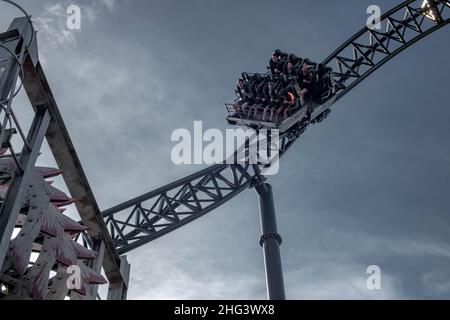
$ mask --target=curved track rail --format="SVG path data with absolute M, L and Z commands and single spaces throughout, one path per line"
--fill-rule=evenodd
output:
M 122 254 L 148 243 L 197 219 L 215 209 L 245 190 L 252 187 L 260 178 L 259 167 L 238 164 L 234 165 L 218 164 L 107 210 L 102 213 L 118 252 Z M 445 26 L 450 22 L 450 0 L 409 0 L 402 3 L 382 16 L 381 21 L 384 30 L 371 30 L 366 27 L 362 29 L 331 54 L 323 63 L 334 68 L 337 88 L 337 101 L 354 88 L 366 78 L 400 53 L 424 37 Z M 296 128 L 280 137 L 280 156 L 284 155 L 306 128 Z

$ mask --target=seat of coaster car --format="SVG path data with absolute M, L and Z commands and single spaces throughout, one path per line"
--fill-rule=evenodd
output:
M 277 129 L 282 133 L 287 131 L 298 123 L 309 123 L 313 121 L 329 109 L 334 102 L 335 98 L 334 95 L 322 103 L 316 101 L 310 100 L 306 102 L 306 105 L 294 113 L 286 119 L 282 119 L 280 115 L 276 115 L 271 119 L 266 119 L 263 114 L 257 112 L 255 117 L 249 118 L 241 112 L 236 110 L 235 104 L 226 104 L 228 115 L 226 119 L 229 125 L 244 126 L 253 129 L 266 129 L 270 130 Z
M 235 104 L 226 104 L 228 115 L 226 119 L 229 125 L 243 126 L 257 130 L 258 129 L 277 129 L 282 133 L 287 131 L 298 123 L 306 122 L 307 123 L 312 122 L 329 109 L 336 99 L 334 94 L 328 97 L 329 98 L 322 103 L 311 100 L 307 101 L 306 105 L 286 119 L 281 119 L 279 115 L 275 115 L 273 119 L 264 119 L 261 113 L 257 113 L 256 117 L 248 118 L 247 115 L 235 109 Z
M 226 104 L 228 115 L 226 119 L 228 124 L 248 127 L 254 129 L 278 129 L 282 133 L 287 131 L 297 124 L 314 122 L 316 119 L 320 119 L 320 116 L 328 112 L 328 110 L 335 101 L 335 89 L 333 69 L 322 64 L 312 62 L 308 62 L 312 67 L 315 91 L 311 93 L 311 99 L 305 102 L 306 105 L 293 113 L 285 120 L 282 115 L 275 115 L 270 117 L 261 110 L 254 110 L 249 113 L 245 113 L 239 106 L 240 100 L 236 100 L 234 104 Z M 253 74 L 244 73 L 246 78 L 250 78 Z M 268 73 L 262 76 L 274 77 Z M 297 84 L 296 90 L 299 95 L 300 91 Z M 297 100 L 296 105 L 300 102 Z

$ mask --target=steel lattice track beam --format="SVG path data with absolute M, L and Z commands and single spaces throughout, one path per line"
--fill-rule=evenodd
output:
M 404 50 L 431 33 L 447 25 L 450 21 L 450 0 L 409 0 L 397 6 L 382 16 L 380 21 L 384 31 L 374 29 L 372 30 L 366 27 L 362 29 L 331 54 L 323 63 L 338 71 L 334 73 L 337 90 L 337 101 L 375 71 Z
M 120 254 L 127 252 L 164 235 L 196 219 L 218 207 L 250 187 L 253 181 L 255 174 L 249 165 L 230 165 L 223 164 L 213 166 L 190 176 L 103 212 L 110 233 Z
M 211 167 L 163 187 L 114 207 L 103 212 L 108 229 L 120 254 L 130 251 L 181 227 L 215 209 L 245 190 L 251 187 L 258 175 L 254 167 L 246 165 L 235 165 L 219 164 Z M 331 54 L 323 63 L 330 66 L 334 63 L 338 66 L 335 73 L 337 89 L 337 101 L 383 65 L 404 50 L 427 35 L 450 23 L 450 0 L 428 0 L 426 8 L 423 0 L 410 0 L 404 2 L 382 16 L 381 21 L 386 31 L 362 29 Z M 293 137 L 286 133 L 280 137 L 280 158 L 284 155 L 295 142 L 298 135 Z

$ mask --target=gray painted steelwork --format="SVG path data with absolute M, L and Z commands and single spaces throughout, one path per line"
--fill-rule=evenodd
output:
M 25 192 L 27 185 L 27 180 L 31 171 L 34 167 L 48 127 L 50 119 L 49 113 L 44 109 L 39 109 L 36 113 L 22 152 L 19 160 L 17 164 L 17 168 L 10 186 L 5 200 L 2 204 L 0 212 L 0 266 L 4 265 L 3 264 L 13 231 L 22 205 Z M 4 80 L 4 85 L 1 89 L 0 101 L 8 106 L 2 110 L 5 114 L 5 120 L 11 113 L 11 106 L 15 93 L 17 80 L 22 70 L 21 67 L 29 56 L 29 52 L 26 43 L 32 39 L 32 27 L 27 23 L 22 23 L 17 18 L 11 25 L 7 34 L 10 37 L 2 39 L 2 45 L 3 51 L 0 59 L 9 61 L 5 70 Z M 0 129 L 2 142 L 5 135 L 6 127 L 4 122 Z
M 372 30 L 366 26 L 344 43 L 324 60 L 323 64 L 338 68 L 334 75 L 337 94 L 337 101 L 383 65 L 415 43 L 431 33 L 447 25 L 450 21 L 450 0 L 431 0 L 427 2 L 431 5 L 435 14 L 434 20 L 429 16 L 430 8 L 426 7 L 422 8 L 424 0 L 409 0 L 400 4 L 381 17 L 381 23 L 386 25 L 386 31 Z
M 272 188 L 271 185 L 262 182 L 255 186 L 255 189 L 259 197 L 262 235 L 260 241 L 263 251 L 265 267 L 267 290 L 267 295 L 269 300 L 285 300 L 285 293 L 281 259 L 280 248 L 282 241 L 282 237 L 278 234 Z
M 0 256 L 0 267 L 2 263 L 6 253 L 22 202 L 28 174 L 34 166 L 37 157 L 41 148 L 42 140 L 46 138 L 51 150 L 58 165 L 71 195 L 75 199 L 75 203 L 84 225 L 88 228 L 87 233 L 92 242 L 101 242 L 104 247 L 104 254 L 96 262 L 95 269 L 102 265 L 111 287 L 120 287 L 122 291 L 113 297 L 125 298 L 128 281 L 129 265 L 120 257 L 110 236 L 70 138 L 59 110 L 39 61 L 37 46 L 37 37 L 28 17 L 14 19 L 8 31 L 0 35 L 0 44 L 9 59 L 8 69 L 4 68 L 2 72 L 2 79 L 7 75 L 6 81 L 2 80 L 2 104 L 10 106 L 14 95 L 16 79 L 20 76 L 36 116 L 17 165 L 18 169 L 2 207 L 0 215 L 0 233 L 1 237 Z M 91 294 L 96 295 L 95 287 Z
M 219 164 L 114 207 L 103 212 L 106 223 L 119 253 L 124 253 L 148 243 L 193 221 L 225 203 L 243 191 L 258 184 L 258 173 L 253 170 L 251 166 Z M 409 0 L 400 4 L 382 16 L 381 22 L 387 26 L 385 31 L 369 30 L 366 26 L 347 41 L 321 63 L 331 67 L 336 64 L 334 75 L 336 94 L 333 104 L 338 101 L 366 78 L 400 53 L 424 37 L 445 26 L 450 22 L 450 0 L 430 0 L 431 6 L 422 8 L 423 0 Z M 332 106 L 328 106 L 306 122 L 299 123 L 280 136 L 280 156 L 284 155 L 306 129 L 309 125 L 321 122 L 329 115 Z M 277 275 L 266 279 L 272 288 L 275 282 L 276 297 L 282 297 L 280 281 L 276 261 L 265 261 L 270 264 L 268 273 Z M 278 269 L 281 274 L 281 262 Z M 433 16 L 429 16 L 432 9 Z M 266 256 L 271 256 L 266 252 Z
M 22 187 L 29 169 L 34 163 L 36 154 L 39 150 L 44 130 L 55 159 L 63 173 L 64 179 L 73 198 L 77 200 L 76 205 L 84 224 L 88 229 L 87 236 L 92 242 L 101 243 L 104 247 L 103 267 L 110 283 L 109 298 L 126 299 L 129 274 L 129 265 L 125 258 L 119 255 L 152 241 L 212 211 L 248 188 L 256 188 L 260 197 L 262 230 L 263 235 L 261 239 L 265 257 L 269 299 L 284 299 L 284 289 L 279 251 L 281 237 L 277 234 L 273 198 L 270 186 L 261 182 L 260 167 L 243 164 L 219 164 L 136 198 L 101 213 L 97 204 L 38 59 L 34 30 L 30 30 L 29 17 L 14 20 L 11 31 L 1 35 L 0 42 L 16 37 L 15 41 L 25 38 L 19 51 L 28 53 L 13 58 L 21 61 L 17 64 L 2 65 L 1 72 L 2 100 L 14 91 L 15 78 L 20 75 L 29 98 L 36 113 L 36 118 L 18 165 L 16 184 L 4 204 L 0 217 L 1 244 L 0 249 L 0 263 L 5 253 L 10 236 L 9 231 L 17 209 L 17 203 L 22 200 Z M 422 8 L 423 0 L 407 0 L 384 15 L 381 22 L 387 25 L 386 31 L 376 31 L 363 28 L 328 57 L 322 64 L 330 66 L 335 63 L 336 102 L 376 70 L 407 48 L 429 34 L 450 23 L 450 2 L 446 0 L 430 0 L 427 7 Z M 280 156 L 284 155 L 310 124 L 320 122 L 325 119 L 330 111 L 328 107 L 314 119 L 299 123 L 280 136 Z M 6 131 L 2 130 L 0 135 L 6 138 Z
M 256 176 L 250 166 L 219 164 L 206 169 L 104 211 L 103 215 L 118 251 L 123 254 L 160 237 L 200 217 L 223 204 L 252 185 Z M 382 16 L 382 22 L 390 25 L 385 32 L 368 30 L 367 26 L 349 39 L 322 63 L 330 67 L 334 63 L 338 64 L 334 74 L 337 93 L 335 102 L 339 100 L 363 80 L 401 52 L 430 33 L 447 25 L 450 21 L 450 0 L 434 0 L 440 18 L 438 22 L 424 16 L 427 10 L 421 8 L 422 0 L 407 0 Z M 323 121 L 330 112 L 328 107 L 311 122 L 297 124 L 280 136 L 280 156 L 284 155 L 310 124 Z M 200 197 L 209 197 L 208 201 L 197 202 Z M 184 210 L 177 213 L 177 209 L 182 206 Z M 222 181 L 223 187 L 217 183 Z

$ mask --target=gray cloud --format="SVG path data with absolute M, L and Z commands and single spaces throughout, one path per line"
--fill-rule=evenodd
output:
M 66 34 L 58 15 L 67 2 L 53 0 L 38 4 L 34 1 L 19 1 L 41 22 L 39 39 L 45 70 L 100 206 L 104 209 L 196 171 L 198 166 L 177 167 L 170 162 L 170 134 L 177 128 L 192 128 L 194 120 L 203 120 L 205 127 L 225 129 L 223 103 L 231 100 L 236 76 L 243 71 L 263 71 L 271 51 L 278 47 L 319 61 L 366 22 L 365 10 L 371 1 L 320 2 L 316 1 L 135 1 L 126 3 L 115 1 L 76 1 L 90 17 L 79 32 Z M 280 233 L 284 239 L 282 251 L 288 297 L 294 299 L 325 298 L 348 299 L 449 298 L 449 228 L 448 220 L 450 168 L 448 92 L 443 87 L 448 79 L 448 32 L 446 28 L 417 44 L 366 81 L 339 103 L 328 120 L 309 130 L 282 162 L 279 174 L 270 178 L 275 191 Z M 265 299 L 264 273 L 260 248 L 257 198 L 253 191 L 249 191 L 218 210 L 183 228 L 129 254 L 132 265 L 130 297 L 136 299 L 211 299 L 218 298 Z M 377 263 L 382 269 L 382 291 L 370 291 L 365 287 L 366 267 Z M 379 1 L 384 12 L 398 1 Z M 40 164 L 52 164 L 53 160 L 44 151 Z M 8 16 L 6 11 L 0 13 L 2 27 Z M 15 105 L 27 105 L 23 94 Z M 23 119 L 30 119 L 23 108 Z

